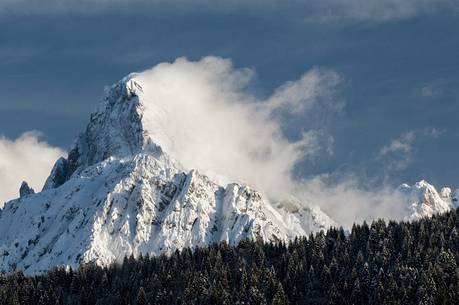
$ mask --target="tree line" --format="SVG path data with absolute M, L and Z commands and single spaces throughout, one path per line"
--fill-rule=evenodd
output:
M 128 257 L 120 264 L 102 267 L 91 264 L 83 265 L 76 270 L 54 269 L 45 274 L 27 278 L 22 272 L 0 275 L 0 304 L 83 304 L 135 305 L 156 304 L 198 305 L 213 304 L 244 305 L 329 304 L 459 304 L 459 209 L 444 214 L 412 222 L 401 222 L 378 220 L 368 224 L 354 225 L 349 233 L 341 228 L 334 228 L 305 237 L 299 237 L 288 243 L 268 243 L 246 240 L 235 246 L 222 243 L 192 250 L 188 249 L 161 256 Z

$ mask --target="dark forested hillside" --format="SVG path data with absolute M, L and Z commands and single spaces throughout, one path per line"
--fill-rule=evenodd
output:
M 264 244 L 260 242 L 244 241 L 236 247 L 220 244 L 206 248 L 176 252 L 171 256 L 131 258 L 126 258 L 122 264 L 104 268 L 88 265 L 72 271 L 54 270 L 45 275 L 29 278 L 20 273 L 0 277 L 0 304 L 164 304 L 356 304 L 459 304 L 459 211 L 455 210 L 446 214 L 410 223 L 385 222 L 380 220 L 371 224 L 355 225 L 348 236 L 342 229 L 334 229 L 305 238 L 299 238 L 289 244 Z

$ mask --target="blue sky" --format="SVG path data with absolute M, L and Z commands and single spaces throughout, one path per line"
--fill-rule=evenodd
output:
M 459 5 L 455 0 L 434 1 L 420 0 L 345 1 L 333 0 L 328 2 L 312 1 L 305 5 L 293 0 L 282 6 L 276 1 L 258 1 L 247 4 L 241 1 L 220 2 L 216 5 L 206 1 L 191 2 L 183 0 L 166 4 L 160 2 L 131 1 L 129 5 L 115 1 L 105 0 L 96 5 L 88 1 L 71 1 L 65 2 L 46 0 L 38 7 L 23 1 L 6 1 L 0 3 L 0 134 L 13 141 L 26 131 L 35 130 L 42 132 L 42 141 L 66 149 L 86 123 L 91 112 L 103 93 L 103 86 L 111 84 L 130 72 L 143 70 L 165 61 L 172 61 L 183 55 L 192 61 L 210 55 L 231 59 L 236 67 L 249 67 L 257 72 L 253 95 L 269 96 L 275 88 L 287 81 L 298 79 L 304 73 L 314 67 L 330 69 L 338 73 L 343 80 L 336 98 L 346 104 L 339 113 L 322 106 L 303 117 L 285 118 L 283 125 L 285 133 L 293 139 L 309 129 L 319 130 L 331 140 L 330 151 L 297 166 L 298 175 L 306 177 L 329 174 L 332 178 L 350 174 L 358 176 L 361 183 L 371 185 L 382 183 L 397 184 L 425 179 L 437 185 L 459 186 L 459 171 L 454 167 L 459 147 L 458 115 L 459 111 Z

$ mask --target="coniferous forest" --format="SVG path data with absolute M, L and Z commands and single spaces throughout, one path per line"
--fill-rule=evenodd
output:
M 77 270 L 55 269 L 44 275 L 26 277 L 21 272 L 0 276 L 0 304 L 129 304 L 133 305 L 154 304 L 276 304 L 459 304 L 459 209 L 448 213 L 413 222 L 386 222 L 379 220 L 370 224 L 354 225 L 349 233 L 341 229 L 333 229 L 304 238 L 299 238 L 288 244 L 280 243 L 275 244 L 245 241 L 234 247 L 223 244 L 175 253 L 171 256 L 126 258 L 122 264 L 104 268 L 86 264 Z

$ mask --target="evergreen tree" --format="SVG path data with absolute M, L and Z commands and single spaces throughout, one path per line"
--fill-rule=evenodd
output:
M 148 305 L 147 298 L 145 291 L 143 287 L 140 287 L 140 288 L 137 295 L 136 302 L 137 305 Z
M 284 291 L 281 284 L 279 283 L 277 283 L 276 287 L 276 291 L 275 293 L 271 304 L 274 305 L 288 305 L 288 302 Z
M 59 268 L 30 278 L 19 272 L 0 276 L 0 305 L 42 304 L 83 305 L 87 304 L 110 305 L 168 304 L 179 305 L 235 304 L 240 305 L 295 304 L 379 304 L 395 305 L 428 304 L 459 304 L 459 254 L 458 247 L 459 211 L 455 210 L 448 213 L 413 222 L 390 222 L 376 221 L 371 224 L 354 225 L 348 236 L 342 229 L 334 229 L 304 237 L 299 237 L 287 244 L 245 240 L 235 247 L 223 243 L 195 249 L 189 249 L 155 257 L 146 256 L 125 258 L 122 264 L 103 267 L 87 264 L 75 270 Z

